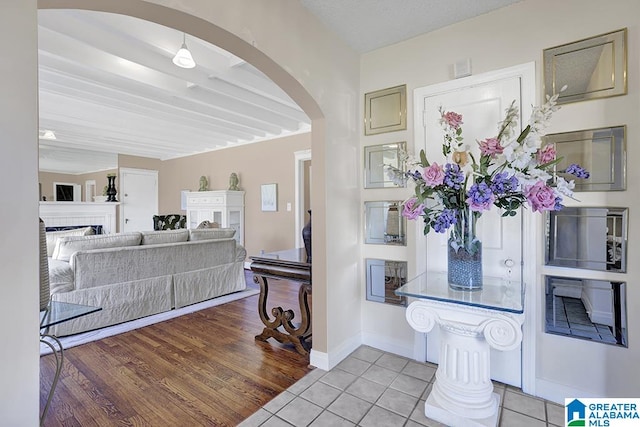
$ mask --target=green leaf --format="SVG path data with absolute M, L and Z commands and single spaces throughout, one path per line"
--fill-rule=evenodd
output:
M 423 167 L 429 167 L 430 165 L 427 159 L 424 149 L 421 149 L 420 154 L 420 160 Z
M 531 127 L 532 126 L 528 125 L 527 126 L 520 135 L 517 139 L 517 142 L 521 144 L 527 136 L 529 133 L 531 129 Z

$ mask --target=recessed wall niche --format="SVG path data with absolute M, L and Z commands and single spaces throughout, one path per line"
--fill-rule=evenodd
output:
M 559 176 L 563 176 L 566 180 L 575 179 L 575 191 L 614 191 L 625 190 L 626 186 L 626 126 L 611 127 L 552 134 L 544 137 L 546 143 L 553 144 L 556 150 L 557 157 L 562 159 L 556 166 L 556 170 Z M 589 171 L 590 175 L 588 179 L 581 179 L 562 173 L 567 167 L 574 163 L 579 164 Z
M 393 143 L 374 145 L 364 147 L 364 189 L 375 188 L 383 188 L 406 187 L 404 180 L 401 182 L 394 182 L 387 174 L 384 167 L 387 165 L 403 170 L 403 164 L 400 159 L 401 153 L 406 151 L 406 142 L 397 142 Z
M 549 333 L 625 347 L 628 346 L 627 334 L 626 297 L 626 282 L 598 280 L 582 278 L 546 276 L 545 285 L 546 302 L 545 309 L 545 332 Z
M 559 211 L 547 212 L 546 261 L 547 265 L 595 270 L 619 272 L 626 272 L 627 260 L 627 242 L 628 208 L 600 207 L 566 207 Z
M 406 245 L 406 218 L 401 215 L 402 206 L 400 201 L 369 201 L 364 203 L 365 207 L 365 243 L 370 244 L 400 245 L 402 246 Z
M 397 296 L 394 291 L 407 282 L 407 261 L 397 261 L 378 259 L 365 259 L 366 267 L 366 300 L 397 305 L 406 306 L 407 302 L 405 297 Z

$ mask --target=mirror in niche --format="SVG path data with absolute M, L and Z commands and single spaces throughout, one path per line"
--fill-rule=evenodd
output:
M 578 41 L 543 50 L 545 93 L 549 96 L 559 93 L 558 104 L 562 104 L 579 101 L 627 94 L 627 66 L 626 49 L 627 28 Z M 567 90 L 560 92 L 565 85 Z
M 616 126 L 618 127 L 603 128 L 562 133 L 550 134 L 544 137 L 546 142 L 554 144 L 557 154 L 557 158 L 563 158 L 556 166 L 557 174 L 568 180 L 575 179 L 575 191 L 610 191 L 625 190 L 626 186 L 626 126 Z M 573 163 L 583 166 L 590 174 L 589 178 L 583 179 L 558 172 L 564 170 Z
M 406 218 L 401 215 L 402 206 L 400 201 L 369 201 L 365 203 L 365 244 L 406 245 Z
M 590 207 L 566 207 L 560 211 L 550 211 L 547 216 L 546 261 L 547 265 L 617 272 L 626 272 L 627 256 L 627 243 L 628 209 L 624 208 Z
M 372 301 L 404 306 L 407 305 L 406 297 L 397 296 L 394 291 L 407 282 L 407 261 L 396 261 L 377 259 L 366 259 L 366 296 L 367 300 Z
M 627 347 L 626 282 L 585 279 L 577 278 L 547 276 L 545 283 L 546 302 L 545 309 L 545 329 L 547 333 L 594 341 L 618 346 Z
M 402 162 L 400 160 L 400 153 L 406 151 L 406 142 L 398 142 L 393 143 L 369 146 L 364 147 L 365 167 L 364 165 L 365 177 L 365 188 L 382 188 L 405 187 L 406 183 L 396 183 L 388 177 L 384 169 L 384 165 L 389 165 L 404 171 Z

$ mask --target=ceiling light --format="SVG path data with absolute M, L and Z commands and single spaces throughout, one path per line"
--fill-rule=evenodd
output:
M 55 133 L 51 130 L 46 130 L 43 132 L 42 139 L 52 140 L 56 140 L 57 139 Z
M 187 34 L 183 33 L 183 42 L 181 47 L 176 54 L 173 59 L 173 63 L 178 66 L 182 68 L 194 68 L 196 64 L 191 54 L 186 45 L 186 35 Z

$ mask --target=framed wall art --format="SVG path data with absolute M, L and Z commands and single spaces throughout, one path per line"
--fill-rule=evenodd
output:
M 402 130 L 406 130 L 407 126 L 406 121 L 406 85 L 397 86 L 368 93 L 365 94 L 365 115 L 364 119 L 365 131 L 365 135 L 371 135 Z
M 273 183 L 274 184 L 263 184 L 261 187 L 261 207 L 262 211 L 269 212 L 273 212 L 277 211 L 277 184 Z
M 545 94 L 551 96 L 559 93 L 558 104 L 622 95 L 627 94 L 627 28 L 543 50 Z M 565 91 L 560 90 L 566 86 Z

